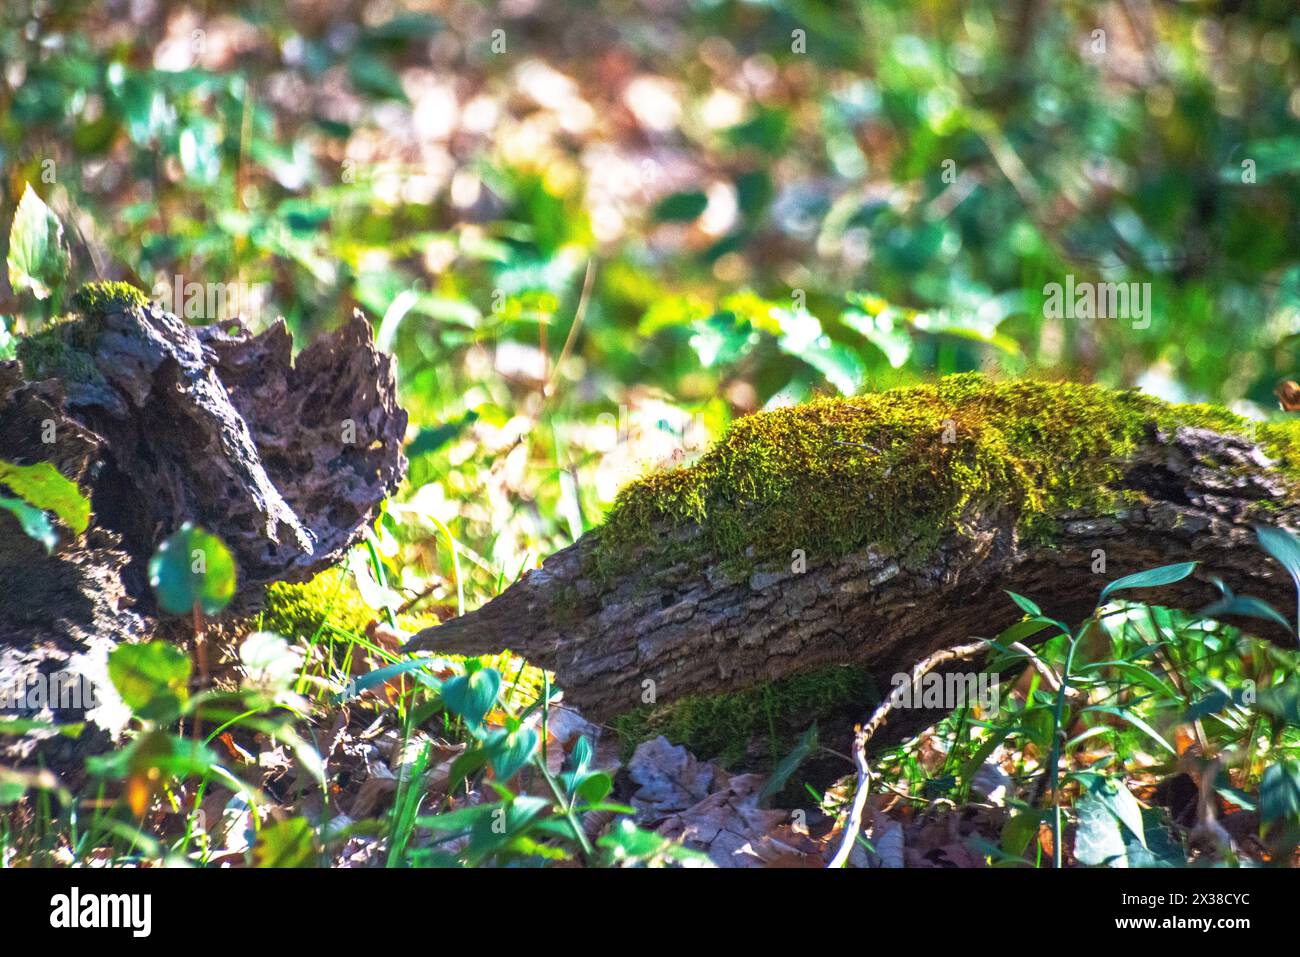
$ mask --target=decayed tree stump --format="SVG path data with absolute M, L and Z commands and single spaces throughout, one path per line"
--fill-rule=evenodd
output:
M 79 296 L 83 315 L 54 325 L 19 345 L 19 360 L 0 364 L 0 458 L 22 464 L 50 461 L 90 497 L 91 527 L 80 539 L 65 528 L 53 555 L 25 536 L 7 513 L 0 523 L 0 689 L 37 670 L 80 669 L 101 680 L 104 657 L 115 642 L 144 636 L 153 629 L 155 609 L 146 579 L 146 562 L 161 541 L 187 520 L 221 536 L 236 558 L 240 589 L 233 612 L 247 612 L 260 600 L 261 586 L 276 580 L 301 581 L 338 562 L 373 520 L 378 504 L 395 490 L 404 473 L 403 439 L 407 414 L 397 405 L 392 361 L 374 348 L 370 327 L 360 313 L 292 358 L 292 340 L 282 320 L 255 336 L 238 320 L 196 328 L 150 304 L 137 291 L 111 283 Z
M 640 706 L 649 679 L 659 703 L 694 694 L 734 691 L 828 665 L 861 664 L 886 688 L 890 676 L 939 648 L 994 634 L 1021 616 L 1004 591 L 1024 593 L 1067 622 L 1087 617 L 1106 582 L 1129 573 L 1179 561 L 1201 561 L 1196 577 L 1173 587 L 1141 592 L 1144 599 L 1195 609 L 1219 596 L 1205 579 L 1216 574 L 1236 590 L 1294 608 L 1293 586 L 1281 568 L 1256 547 L 1252 523 L 1297 526 L 1297 431 L 1288 423 L 1255 427 L 1219 409 L 1169 406 L 1143 396 L 1069 384 L 993 383 L 962 375 L 925 387 L 764 413 L 740 421 L 722 442 L 689 468 L 648 478 L 624 491 L 604 526 L 559 552 L 483 608 L 415 635 L 407 649 L 479 654 L 508 648 L 553 671 L 568 700 L 591 718 L 604 718 Z

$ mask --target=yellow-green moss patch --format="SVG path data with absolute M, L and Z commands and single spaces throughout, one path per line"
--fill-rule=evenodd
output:
M 373 609 L 365 603 L 345 569 L 336 568 L 324 571 L 308 582 L 299 584 L 273 583 L 267 589 L 266 605 L 261 613 L 261 627 L 290 639 L 310 638 L 325 626 L 337 631 L 361 635 L 371 620 L 385 620 L 383 613 Z M 414 632 L 437 623 L 435 616 L 418 614 L 397 615 L 398 629 Z
M 372 620 L 386 621 L 386 616 L 365 603 L 345 567 L 336 567 L 322 572 L 308 582 L 299 584 L 275 583 L 268 586 L 265 607 L 247 626 L 274 632 L 292 641 L 309 641 L 314 637 L 336 649 L 338 661 L 342 661 L 350 644 L 367 642 L 363 633 Z M 512 653 L 504 651 L 498 654 L 478 656 L 485 666 L 494 668 L 502 675 L 504 699 L 515 713 L 524 709 L 543 693 L 545 673 Z M 438 620 L 432 613 L 417 612 L 396 615 L 397 630 L 409 633 L 437 624 Z M 450 664 L 465 661 L 463 655 L 442 656 Z
M 101 315 L 115 307 L 129 307 L 142 308 L 148 305 L 148 299 L 145 293 L 129 283 L 120 281 L 97 281 L 83 284 L 71 297 L 72 308 L 83 316 L 90 317 Z
M 1110 511 L 1123 503 L 1112 483 L 1119 478 L 1123 461 L 1150 425 L 1165 430 L 1185 424 L 1256 437 L 1288 476 L 1300 473 L 1300 429 L 1294 421 L 1256 426 L 1222 408 L 1202 405 L 1171 405 L 1141 393 L 1066 382 L 991 381 L 978 374 L 961 374 L 931 384 L 842 399 L 828 399 L 740 418 L 717 444 L 692 465 L 646 477 L 622 490 L 599 533 L 595 556 L 597 573 L 627 571 L 632 561 L 644 562 L 646 547 L 672 561 L 682 559 L 655 529 L 658 523 L 697 523 L 703 530 L 702 547 L 714 560 L 746 566 L 789 559 L 794 548 L 810 555 L 840 555 L 868 544 L 925 548 L 960 523 L 969 508 L 983 506 L 1010 510 L 1028 536 L 1048 536 L 1059 513 L 1079 509 Z
M 38 332 L 18 338 L 15 346 L 16 354 L 22 365 L 24 376 L 33 381 L 49 378 L 78 383 L 103 383 L 103 378 L 95 364 L 93 354 L 100 331 L 100 320 L 107 310 L 115 306 L 141 307 L 148 304 L 147 297 L 140 290 L 125 282 L 92 282 L 82 286 L 70 297 L 74 313 L 54 319 Z

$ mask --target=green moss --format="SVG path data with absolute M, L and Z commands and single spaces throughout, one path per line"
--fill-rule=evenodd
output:
M 663 706 L 642 708 L 614 718 L 614 727 L 619 738 L 622 757 L 626 762 L 638 743 L 661 734 L 703 759 L 716 759 L 729 767 L 741 762 L 754 763 L 747 753 L 751 740 L 760 739 L 765 754 L 758 764 L 773 767 L 794 745 L 815 719 L 831 728 L 865 714 L 881 699 L 874 683 L 864 670 L 849 666 L 836 666 L 784 678 L 763 686 L 732 694 L 692 696 Z
M 70 299 L 75 313 L 54 319 L 38 332 L 18 338 L 15 348 L 26 378 L 34 381 L 49 378 L 57 378 L 65 382 L 98 384 L 104 381 L 94 361 L 93 354 L 100 331 L 100 319 L 113 305 L 143 306 L 149 303 L 144 293 L 126 282 L 92 282 L 81 286 Z
M 14 352 L 22 365 L 24 377 L 32 381 L 56 377 L 65 382 L 100 383 L 104 381 L 93 359 L 94 344 L 99 330 L 94 320 L 69 315 L 53 320 L 38 332 L 17 338 Z
M 1288 417 L 1282 420 L 1258 424 L 1256 433 L 1260 446 L 1265 453 L 1278 461 L 1278 469 L 1289 478 L 1300 478 L 1300 419 Z M 1262 503 L 1268 505 L 1276 503 Z
M 738 419 L 721 441 L 690 466 L 651 475 L 622 490 L 598 535 L 594 572 L 604 575 L 665 562 L 707 558 L 744 569 L 767 562 L 788 562 L 794 548 L 809 555 L 835 557 L 870 544 L 924 551 L 974 509 L 992 507 L 1010 511 L 1027 537 L 1050 538 L 1058 514 L 1068 510 L 1112 511 L 1124 503 L 1113 487 L 1125 457 L 1151 424 L 1163 430 L 1186 424 L 1249 436 L 1253 424 L 1223 409 L 1201 405 L 1172 405 L 1133 391 L 1114 391 L 1091 385 L 1029 381 L 993 382 L 976 373 L 946 377 L 937 383 L 842 399 L 827 399 Z M 1286 473 L 1300 476 L 1300 425 L 1290 422 L 1258 426 L 1260 443 Z M 685 545 L 655 529 L 661 521 L 699 524 L 704 536 Z
M 82 285 L 72 296 L 71 303 L 74 310 L 83 316 L 92 317 L 102 315 L 113 307 L 133 307 L 142 308 L 148 305 L 148 299 L 145 293 L 127 282 L 115 281 L 96 281 Z
M 335 664 L 345 665 L 354 653 L 354 645 L 363 640 L 366 627 L 372 620 L 386 620 L 383 615 L 364 603 L 352 577 L 344 568 L 337 567 L 323 572 L 308 582 L 299 584 L 274 583 L 268 587 L 265 606 L 261 613 L 241 626 L 249 631 L 255 628 L 275 632 L 292 641 L 308 641 L 318 635 L 321 643 L 333 649 Z M 518 713 L 542 696 L 545 683 L 545 672 L 508 652 L 478 657 L 484 666 L 495 668 L 502 677 L 502 700 L 507 702 L 512 712 Z M 413 633 L 439 622 L 434 614 L 417 612 L 396 615 L 398 631 Z M 462 655 L 438 656 L 450 664 L 466 660 Z
M 290 639 L 311 638 L 324 623 L 336 631 L 362 635 L 369 622 L 383 615 L 366 605 L 346 570 L 337 568 L 324 571 L 308 582 L 299 584 L 274 583 L 268 587 L 265 607 L 261 613 L 260 627 Z M 414 632 L 436 623 L 435 617 L 418 614 L 397 615 L 398 629 Z

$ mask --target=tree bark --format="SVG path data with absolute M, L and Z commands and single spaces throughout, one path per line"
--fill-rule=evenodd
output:
M 90 318 L 69 337 L 79 374 L 28 381 L 19 362 L 0 362 L 0 459 L 24 465 L 48 460 L 92 500 L 91 524 L 82 537 L 63 527 L 52 555 L 26 536 L 6 512 L 0 521 L 0 693 L 40 673 L 73 672 L 100 688 L 108 687 L 104 662 L 115 643 L 146 637 L 159 623 L 146 575 L 147 562 L 161 541 L 188 520 L 220 536 L 236 557 L 239 590 L 229 615 L 244 615 L 257 607 L 267 582 L 301 581 L 337 563 L 362 536 L 381 502 L 397 488 L 407 464 L 401 450 L 407 416 L 397 403 L 392 360 L 375 350 L 369 324 L 358 314 L 293 357 L 292 339 L 282 320 L 256 336 L 236 320 L 195 328 L 158 308 L 117 304 Z M 80 720 L 85 715 L 63 708 L 58 721 Z M 22 709 L 5 717 L 51 717 Z
M 591 534 L 561 551 L 479 610 L 416 634 L 405 648 L 472 655 L 510 649 L 553 671 L 570 704 L 597 720 L 638 707 L 651 680 L 658 704 L 692 694 L 730 692 L 827 665 L 858 664 L 874 674 L 880 687 L 932 651 L 996 633 L 1022 616 L 1004 591 L 1026 594 L 1052 616 L 1074 624 L 1092 613 L 1103 585 L 1119 576 L 1175 562 L 1199 561 L 1197 574 L 1176 586 L 1135 592 L 1147 601 L 1196 608 L 1218 597 L 1207 576 L 1217 575 L 1236 591 L 1262 597 L 1284 610 L 1296 607 L 1290 578 L 1256 546 L 1252 524 L 1265 502 L 1273 524 L 1295 527 L 1300 514 L 1293 502 L 1297 488 L 1247 439 L 1186 426 L 1160 433 L 1153 424 L 1121 469 L 1117 489 L 1140 493 L 1141 503 L 1106 514 L 1058 514 L 1050 545 L 1022 542 L 1013 508 L 995 501 L 975 507 L 920 560 L 905 560 L 908 548 L 867 547 L 836 560 L 808 554 L 803 574 L 784 568 L 755 571 L 744 581 L 729 581 L 716 567 L 701 575 L 679 567 L 657 567 L 650 557 L 634 572 L 599 583 L 585 573 L 596 540 Z M 699 537 L 699 526 L 675 525 L 659 529 L 664 536 Z M 1104 574 L 1093 570 L 1104 553 Z

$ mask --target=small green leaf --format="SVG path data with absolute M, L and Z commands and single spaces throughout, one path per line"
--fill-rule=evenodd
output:
M 442 686 L 442 699 L 447 708 L 460 716 L 472 726 L 479 726 L 496 700 L 501 680 L 498 671 L 490 668 L 481 668 L 468 674 L 448 679 Z
M 1081 713 L 1094 712 L 1102 712 L 1112 714 L 1126 721 L 1145 733 L 1155 742 L 1171 754 L 1177 753 L 1174 747 L 1161 735 L 1145 721 L 1132 712 L 1128 710 L 1112 706 L 1096 705 L 1085 708 Z
M 672 193 L 658 202 L 654 208 L 652 215 L 657 222 L 691 222 L 703 213 L 708 204 L 707 196 L 703 192 L 695 191 Z
M 1300 761 L 1280 761 L 1269 766 L 1262 776 L 1260 787 L 1260 819 L 1263 824 L 1300 821 Z
M 1005 592 L 1021 610 L 1030 616 L 1039 617 L 1043 614 L 1041 608 L 1033 601 L 1025 597 L 1010 591 Z
M 861 390 L 866 374 L 866 369 L 858 355 L 851 349 L 826 337 L 822 336 L 807 345 L 795 355 L 815 369 L 843 395 L 854 395 Z M 788 351 L 786 339 L 779 341 L 783 351 Z
M 349 553 L 346 564 L 353 576 L 357 590 L 363 602 L 370 608 L 377 611 L 398 608 L 402 603 L 402 596 L 376 579 L 375 570 L 364 547 L 358 547 Z
M 577 791 L 577 796 L 589 804 L 595 804 L 603 800 L 613 790 L 613 781 L 610 775 L 604 771 L 596 771 L 585 775 L 578 784 Z
M 33 731 L 50 731 L 74 739 L 79 738 L 85 727 L 84 722 L 61 724 L 46 721 L 27 719 L 14 719 L 12 720 L 0 720 L 0 734 L 25 735 Z
M 580 774 L 585 773 L 594 755 L 593 747 L 589 738 L 585 735 L 581 735 L 575 743 L 569 755 L 569 760 L 575 773 Z
M 1192 722 L 1208 716 L 1217 714 L 1231 703 L 1230 695 L 1220 690 L 1215 690 L 1192 703 L 1184 712 L 1180 720 L 1184 722 Z
M 1300 585 L 1300 541 L 1291 533 L 1282 529 L 1260 526 L 1256 526 L 1256 533 L 1260 546 L 1283 566 L 1296 582 Z
M 472 866 L 477 865 L 525 834 L 543 813 L 551 807 L 550 802 L 541 798 L 522 795 L 510 801 L 490 815 L 479 817 L 472 825 L 470 841 L 466 851 L 467 862 Z
M 564 768 L 559 777 L 567 794 L 573 797 L 582 781 L 586 776 L 594 752 L 589 739 L 584 735 L 579 737 L 564 761 Z
M 421 816 L 416 819 L 416 826 L 444 833 L 462 833 L 472 828 L 477 821 L 484 817 L 490 817 L 493 811 L 502 806 L 498 803 L 493 803 L 469 806 L 435 816 Z
M 64 282 L 70 267 L 70 258 L 64 243 L 61 223 L 30 185 L 26 185 L 11 226 L 7 264 L 10 283 L 16 294 L 29 290 L 38 301 L 48 299 L 56 288 Z
M 91 507 L 88 499 L 76 484 L 64 476 L 50 462 L 41 462 L 25 466 L 18 465 L 0 460 L 0 483 L 9 487 L 12 492 L 34 507 L 52 512 L 66 525 L 78 534 L 83 533 L 88 526 Z
M 1006 821 L 1001 830 L 1000 841 L 1002 850 L 1013 857 L 1022 857 L 1033 839 L 1038 835 L 1042 818 L 1041 812 L 1033 809 L 1026 809 L 1015 814 Z
M 1186 853 L 1178 839 L 1158 808 L 1145 808 L 1141 812 L 1144 841 L 1140 844 L 1129 831 L 1124 832 L 1128 860 L 1130 868 L 1181 867 L 1186 866 Z
M 385 312 L 375 335 L 375 344 L 378 349 L 385 352 L 391 352 L 399 326 L 407 314 L 419 300 L 419 294 L 413 289 L 405 289 L 398 293 Z
M 181 778 L 209 773 L 213 767 L 220 764 L 216 755 L 202 742 L 188 740 L 173 734 L 155 731 L 137 739 L 124 748 L 103 755 L 91 756 L 86 759 L 86 768 L 92 775 L 116 779 L 130 775 L 152 778 L 159 774 Z
M 1003 650 L 1012 643 L 1019 642 L 1049 627 L 1049 621 L 1037 616 L 1014 623 L 1002 631 L 990 644 Z M 1019 654 L 1017 651 L 1012 654 Z
M 1290 532 L 1280 529 L 1257 526 L 1256 531 L 1260 546 L 1283 566 L 1293 579 L 1298 593 L 1297 616 L 1297 628 L 1300 628 L 1300 541 Z
M 456 439 L 479 418 L 479 413 L 471 409 L 458 419 L 435 426 L 422 427 L 405 449 L 408 459 L 413 459 L 420 455 L 434 452 Z
M 640 864 L 652 866 L 657 865 L 662 866 L 677 863 L 687 866 L 714 867 L 707 855 L 673 842 L 654 832 L 638 828 L 628 817 L 623 817 L 596 843 L 608 853 L 612 863 L 619 866 L 631 866 Z
M 1127 867 L 1128 862 L 1125 843 L 1119 820 L 1105 803 L 1090 792 L 1080 800 L 1077 807 L 1078 822 L 1075 837 L 1075 856 L 1079 863 L 1088 866 Z
M 1216 619 L 1229 616 L 1251 617 L 1275 622 L 1288 631 L 1291 632 L 1291 625 L 1284 616 L 1265 601 L 1249 596 L 1228 596 L 1210 604 L 1200 611 L 1200 615 Z
M 461 753 L 452 763 L 448 776 L 447 793 L 453 793 L 460 784 L 483 769 L 488 764 L 488 754 L 482 746 L 471 748 Z
M 757 800 L 760 805 L 781 791 L 786 785 L 790 778 L 806 759 L 818 750 L 819 745 L 817 724 L 815 721 L 806 731 L 791 752 L 784 757 L 774 770 L 771 776 L 760 793 Z
M 24 533 L 44 546 L 47 553 L 52 552 L 57 542 L 53 527 L 44 511 L 34 507 L 19 499 L 0 496 L 0 506 L 13 514 L 18 521 Z
M 658 853 L 669 843 L 666 839 L 654 832 L 638 828 L 627 818 L 619 820 L 607 835 L 600 838 L 598 843 L 603 847 L 613 851 L 617 858 L 644 858 Z
M 423 684 L 435 691 L 441 691 L 442 681 L 428 671 L 441 665 L 439 660 L 423 657 L 415 658 L 389 665 L 353 679 L 338 700 L 343 701 L 358 696 L 365 691 L 384 684 L 393 679 L 409 673 Z
M 359 92 L 381 98 L 389 98 L 403 102 L 409 102 L 398 74 L 379 57 L 358 50 L 352 54 L 348 62 L 348 71 L 351 82 Z
M 498 782 L 505 783 L 519 771 L 532 755 L 537 747 L 539 739 L 537 731 L 530 727 L 521 727 L 511 731 L 503 730 L 495 733 L 488 738 L 485 745 L 494 774 Z
M 253 850 L 254 861 L 257 868 L 296 868 L 314 866 L 318 861 L 320 851 L 315 829 L 305 818 L 292 818 L 263 826 L 259 832 Z
M 108 667 L 110 679 L 123 700 L 138 717 L 158 721 L 167 720 L 179 714 L 188 697 L 188 685 L 191 673 L 191 663 L 188 657 L 168 642 L 158 640 L 142 644 L 120 645 L 109 654 Z
M 1089 788 L 1089 792 L 1106 806 L 1121 824 L 1125 826 L 1145 848 L 1145 839 L 1142 820 L 1141 807 L 1123 782 L 1098 776 L 1094 778 Z
M 233 556 L 219 538 L 187 522 L 163 543 L 149 562 L 149 579 L 163 610 L 176 614 L 188 614 L 197 606 L 205 615 L 215 615 L 225 608 L 234 595 L 236 587 L 236 571 Z
M 249 635 L 240 645 L 239 656 L 246 675 L 246 685 L 268 692 L 282 691 L 290 686 L 300 671 L 303 661 L 302 654 L 291 646 L 285 638 L 273 632 L 260 631 Z
M 1168 565 L 1123 577 L 1112 582 L 1105 587 L 1100 595 L 1099 604 L 1104 603 L 1109 595 L 1117 591 L 1126 589 L 1158 587 L 1175 583 L 1188 577 L 1196 568 L 1198 562 L 1185 562 Z
M 892 368 L 901 368 L 912 355 L 913 341 L 902 318 L 892 309 L 886 309 L 874 315 L 854 308 L 841 313 L 840 319 L 844 324 L 862 335 L 884 354 Z

